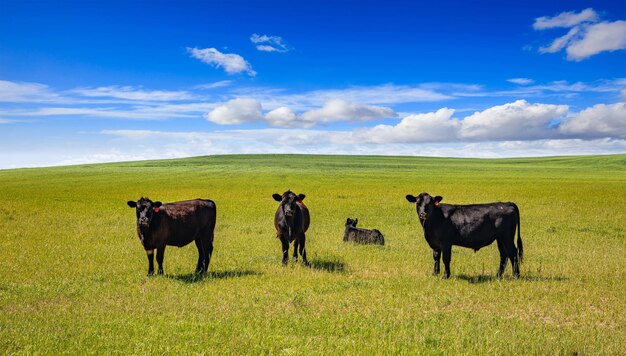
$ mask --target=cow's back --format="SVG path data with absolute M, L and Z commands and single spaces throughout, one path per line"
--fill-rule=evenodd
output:
M 515 225 L 517 217 L 517 212 L 513 203 L 505 202 L 465 205 L 458 205 L 442 204 L 442 211 L 445 219 L 450 223 L 450 227 L 456 232 L 456 239 L 455 244 L 465 245 L 465 243 L 478 243 L 478 245 L 487 245 L 491 243 L 495 237 L 509 229 L 511 225 Z
M 194 240 L 197 234 L 209 231 L 213 232 L 216 222 L 216 205 L 213 201 L 205 199 L 196 199 L 163 204 L 160 209 L 162 211 L 161 220 L 159 224 L 159 232 L 167 236 L 167 245 L 183 246 Z

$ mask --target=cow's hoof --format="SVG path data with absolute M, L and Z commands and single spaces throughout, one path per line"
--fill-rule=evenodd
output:
M 449 279 L 450 278 L 450 274 L 444 274 L 443 277 L 443 279 Z
M 161 269 L 159 270 L 158 271 L 158 275 L 163 275 L 164 273 L 165 272 Z
M 285 260 L 282 261 L 282 266 L 285 267 L 287 266 L 288 262 Z
M 304 261 L 304 266 L 307 267 L 311 267 L 310 263 L 308 261 Z
M 438 276 L 439 274 L 439 272 L 434 272 L 433 271 L 432 276 Z
M 150 271 L 147 273 L 147 277 L 150 277 L 154 275 L 154 271 Z

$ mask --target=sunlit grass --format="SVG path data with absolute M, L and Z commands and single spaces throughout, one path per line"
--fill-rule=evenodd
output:
M 157 353 L 388 353 L 555 354 L 582 353 L 624 354 L 626 343 L 626 155 L 611 156 L 489 160 L 421 158 L 258 155 L 209 157 L 175 160 L 0 171 L 0 353 L 86 353 L 90 352 Z M 503 280 L 495 279 L 499 256 L 495 244 L 478 251 L 453 247 L 451 281 L 431 277 L 432 257 L 418 225 L 414 208 L 403 196 L 424 191 L 443 196 L 446 203 L 513 201 L 520 207 L 525 256 L 521 279 L 512 279 L 509 264 Z M 218 210 L 214 255 L 207 276 L 193 276 L 197 253 L 193 244 L 181 249 L 168 247 L 165 254 L 165 276 L 146 278 L 147 261 L 134 231 L 134 213 L 124 202 L 144 195 L 164 202 L 201 197 L 215 200 Z M 306 194 L 313 221 L 307 236 L 307 249 L 312 269 L 291 261 L 286 268 L 281 267 L 280 246 L 271 223 L 276 205 L 270 195 L 289 189 Z M 342 242 L 345 218 L 358 216 L 361 227 L 379 229 L 385 237 L 386 246 L 364 246 Z

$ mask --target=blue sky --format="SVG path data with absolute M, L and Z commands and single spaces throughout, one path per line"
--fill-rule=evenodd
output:
M 522 4 L 491 1 L 478 2 L 456 1 L 425 2 L 375 1 L 202 1 L 4 1 L 0 2 L 0 168 L 5 168 L 236 153 L 318 153 L 496 157 L 611 153 L 626 153 L 626 3 L 621 1 L 527 1 Z

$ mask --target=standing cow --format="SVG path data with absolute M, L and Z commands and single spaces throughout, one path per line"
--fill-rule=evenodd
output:
M 406 195 L 406 199 L 412 203 L 416 203 L 417 214 L 427 242 L 433 250 L 434 266 L 433 275 L 438 275 L 440 271 L 440 258 L 442 253 L 445 267 L 444 278 L 449 278 L 450 274 L 451 246 L 455 245 L 470 248 L 476 251 L 496 241 L 500 254 L 500 263 L 497 277 L 501 277 L 506 266 L 507 258 L 511 260 L 514 277 L 520 277 L 519 264 L 522 260 L 523 254 L 523 248 L 520 233 L 520 216 L 518 207 L 512 202 L 505 203 L 501 202 L 484 204 L 462 205 L 440 204 L 441 196 L 432 197 L 428 193 L 422 193 L 417 196 Z M 517 229 L 517 249 L 514 243 L 516 227 Z
M 290 243 L 294 241 L 294 248 L 293 257 L 297 262 L 298 254 L 298 249 L 305 265 L 310 266 L 306 256 L 305 241 L 305 233 L 308 229 L 310 222 L 310 217 L 308 209 L 303 202 L 305 194 L 296 194 L 288 190 L 282 194 L 273 194 L 273 199 L 280 203 L 275 214 L 274 223 L 277 235 L 281 242 L 283 257 L 282 264 L 287 266 L 288 258 L 288 252 Z
M 163 264 L 164 252 L 167 245 L 182 247 L 195 240 L 199 255 L 195 273 L 205 273 L 209 265 L 213 249 L 214 230 L 216 222 L 216 205 L 212 200 L 199 199 L 175 202 L 163 204 L 158 201 L 154 202 L 147 198 L 143 197 L 137 201 L 127 201 L 128 206 L 136 209 L 137 223 L 137 234 L 147 254 L 149 264 L 148 275 L 154 274 L 153 256 L 155 248 L 157 252 L 156 258 L 158 265 L 158 274 L 163 274 Z

